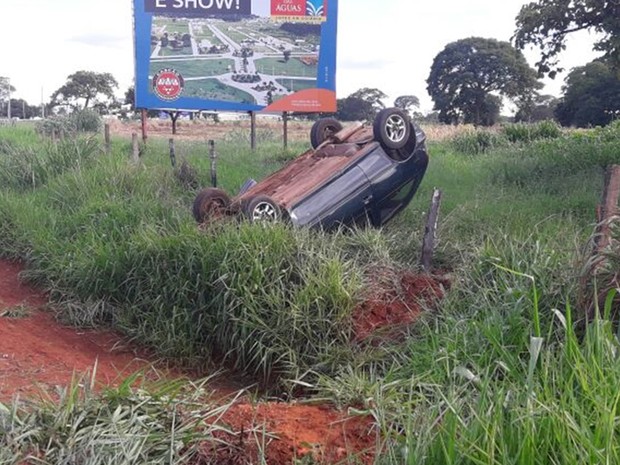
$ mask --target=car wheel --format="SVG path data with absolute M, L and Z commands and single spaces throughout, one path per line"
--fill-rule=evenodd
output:
M 223 190 L 215 188 L 205 188 L 199 192 L 194 201 L 192 211 L 195 220 L 199 223 L 204 223 L 208 220 L 224 216 L 231 202 L 229 196 Z
M 311 144 L 313 149 L 317 148 L 331 136 L 342 130 L 343 126 L 339 121 L 334 118 L 321 118 L 314 123 L 311 129 L 310 136 Z
M 252 222 L 278 222 L 282 217 L 282 212 L 279 206 L 269 197 L 265 195 L 258 195 L 248 199 L 244 204 L 243 210 L 247 218 Z
M 374 137 L 387 151 L 392 150 L 397 150 L 403 148 L 408 142 L 412 132 L 410 120 L 407 114 L 402 110 L 395 108 L 389 108 L 380 111 L 377 115 L 374 121 L 373 128 Z

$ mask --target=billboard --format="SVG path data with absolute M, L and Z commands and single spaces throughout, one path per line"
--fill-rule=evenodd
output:
M 135 94 L 137 108 L 198 110 L 292 112 L 336 112 L 335 74 L 338 0 L 134 0 Z

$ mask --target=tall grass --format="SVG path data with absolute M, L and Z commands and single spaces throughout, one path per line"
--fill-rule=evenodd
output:
M 347 355 L 342 350 L 350 338 L 351 314 L 362 279 L 363 268 L 355 265 L 359 251 L 348 252 L 337 244 L 339 237 L 296 231 L 282 225 L 266 228 L 226 221 L 207 230 L 198 230 L 189 213 L 194 192 L 187 189 L 164 163 L 156 164 L 152 158 L 144 165 L 132 165 L 118 156 L 100 157 L 86 170 L 78 162 L 39 188 L 24 193 L 19 185 L 3 192 L 0 213 L 3 218 L 2 255 L 28 259 L 29 267 L 24 276 L 48 290 L 65 310 L 63 318 L 78 324 L 115 326 L 144 344 L 154 347 L 160 354 L 196 366 L 208 365 L 214 357 L 262 380 L 284 381 L 307 384 L 317 371 L 329 370 Z M 270 153 L 248 164 L 273 163 Z
M 140 374 L 127 378 L 118 388 L 109 388 L 101 394 L 93 390 L 93 378 L 76 378 L 68 387 L 60 388 L 54 397 L 44 396 L 27 404 L 17 401 L 5 405 L 0 402 L 0 463 L 9 465 L 21 463 L 107 465 L 111 463 L 126 465 L 139 463 L 160 464 L 202 463 L 218 464 L 217 451 L 233 448 L 221 438 L 233 436 L 231 431 L 221 422 L 221 418 L 231 404 L 230 400 L 220 401 L 218 405 L 210 399 L 210 393 L 205 390 L 203 385 L 196 385 L 189 389 L 186 384 L 179 381 L 148 383 L 148 389 L 140 385 Z
M 284 226 L 262 227 L 229 220 L 199 230 L 189 216 L 195 191 L 173 175 L 164 145 L 150 143 L 139 166 L 127 162 L 128 142 L 115 141 L 111 157 L 84 154 L 85 162 L 74 160 L 33 186 L 18 180 L 20 171 L 9 171 L 0 191 L 0 254 L 28 260 L 26 277 L 46 287 L 64 307 L 66 317 L 83 324 L 111 324 L 165 356 L 199 365 L 222 360 L 264 382 L 273 382 L 293 394 L 296 386 L 373 416 L 384 440 L 378 446 L 377 463 L 614 463 L 618 461 L 618 338 L 606 316 L 612 315 L 613 296 L 581 333 L 575 331 L 577 316 L 584 315 L 578 293 L 580 252 L 590 233 L 602 184 L 602 167 L 620 159 L 618 126 L 516 144 L 507 140 L 466 157 L 450 143 L 430 143 L 431 165 L 419 192 L 409 208 L 381 231 L 346 231 L 328 235 Z M 435 313 L 429 312 L 409 330 L 406 340 L 386 340 L 372 346 L 351 343 L 351 313 L 377 264 L 415 269 L 425 214 L 434 185 L 444 190 L 435 265 L 450 277 L 453 285 Z M 247 177 L 262 178 L 290 155 L 272 145 L 250 155 L 234 143 L 218 145 L 220 176 L 223 187 L 233 194 Z M 194 167 L 200 184 L 208 185 L 210 164 L 204 144 L 179 144 L 179 156 Z M 52 155 L 12 134 L 5 145 L 11 159 L 21 150 L 34 150 L 44 165 Z

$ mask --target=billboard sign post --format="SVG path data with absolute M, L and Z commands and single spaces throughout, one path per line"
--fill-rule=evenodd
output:
M 136 107 L 169 110 L 205 110 L 259 112 L 336 112 L 335 74 L 338 0 L 134 0 L 135 84 Z

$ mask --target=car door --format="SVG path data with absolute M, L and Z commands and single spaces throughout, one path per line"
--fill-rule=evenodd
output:
M 358 165 L 353 165 L 337 175 L 305 197 L 290 210 L 291 221 L 295 224 L 301 226 L 312 226 L 318 224 L 327 229 L 340 224 L 351 224 L 364 221 L 367 216 L 367 209 L 372 199 L 372 194 L 369 180 L 363 170 Z
M 407 205 L 414 195 L 425 172 L 428 158 L 423 150 L 417 150 L 414 154 L 404 161 L 398 161 L 389 157 L 381 147 L 377 146 L 359 165 L 366 175 L 371 185 L 372 198 L 369 205 L 372 223 L 376 226 L 381 226 Z
M 388 157 L 378 144 L 358 165 L 364 172 L 369 181 L 371 194 L 367 207 L 369 211 L 372 224 L 378 226 L 382 224 L 382 217 L 380 205 L 393 191 L 399 187 L 398 164 Z

